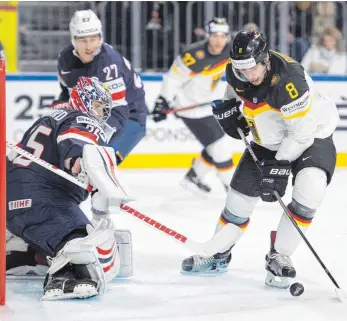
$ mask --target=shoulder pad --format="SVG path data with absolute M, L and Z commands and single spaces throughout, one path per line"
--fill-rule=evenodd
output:
M 296 76 L 288 77 L 280 79 L 278 83 L 274 86 L 276 97 L 275 101 L 276 107 L 280 109 L 284 117 L 290 119 L 297 115 L 301 115 L 302 113 L 307 111 L 311 106 L 311 97 L 308 84 L 305 78 L 298 75 Z

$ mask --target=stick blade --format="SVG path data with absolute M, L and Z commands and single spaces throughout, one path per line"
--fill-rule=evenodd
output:
M 336 288 L 335 291 L 337 298 L 340 302 L 345 303 L 347 302 L 347 294 L 340 288 Z

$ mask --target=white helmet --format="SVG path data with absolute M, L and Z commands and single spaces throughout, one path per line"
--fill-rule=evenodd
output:
M 207 23 L 205 27 L 206 35 L 208 37 L 213 33 L 222 33 L 228 35 L 230 34 L 230 30 L 229 25 L 226 20 L 225 18 L 221 18 L 215 17 Z
M 74 43 L 74 37 L 80 37 L 93 35 L 100 34 L 101 40 L 103 42 L 102 26 L 101 22 L 97 16 L 91 9 L 87 10 L 76 11 L 73 16 L 71 20 L 69 25 L 71 37 L 72 39 L 72 43 Z

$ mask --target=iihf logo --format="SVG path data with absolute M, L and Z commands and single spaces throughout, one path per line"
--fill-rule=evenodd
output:
M 257 97 L 253 97 L 253 103 L 256 103 L 254 104 L 258 103 L 258 98 Z

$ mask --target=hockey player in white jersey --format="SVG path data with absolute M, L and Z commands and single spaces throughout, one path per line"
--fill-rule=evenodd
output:
M 206 105 L 189 110 L 178 112 L 176 114 L 185 124 L 204 148 L 199 158 L 194 160 L 191 168 L 185 176 L 182 185 L 188 189 L 203 195 L 207 195 L 211 189 L 204 181 L 205 174 L 216 168 L 220 179 L 227 191 L 231 178 L 232 162 L 232 148 L 229 144 L 230 140 L 214 118 L 210 109 L 210 104 L 213 100 L 222 98 L 225 90 L 225 84 L 221 82 L 229 56 L 230 46 L 229 39 L 230 35 L 229 26 L 224 18 L 215 18 L 206 24 L 206 40 L 192 44 L 180 55 L 174 61 L 169 71 L 164 77 L 161 90 L 152 113 L 154 121 L 158 122 L 166 119 L 169 108 L 176 108 L 206 103 Z
M 257 30 L 239 32 L 234 39 L 231 55 L 231 62 L 226 66 L 227 86 L 224 101 L 215 101 L 212 105 L 215 116 L 226 133 L 237 140 L 241 138 L 236 128 L 241 129 L 246 136 L 251 131 L 253 139 L 251 146 L 261 164 L 261 174 L 249 152 L 245 150 L 232 179 L 224 208 L 217 224 L 216 231 L 220 230 L 225 224 L 232 224 L 234 231 L 230 235 L 229 243 L 212 257 L 206 258 L 197 255 L 183 260 L 182 273 L 212 273 L 225 272 L 231 259 L 231 249 L 238 241 L 249 224 L 251 215 L 260 198 L 265 202 L 275 202 L 274 190 L 282 197 L 285 193 L 290 173 L 293 175 L 293 186 L 292 199 L 288 206 L 290 213 L 301 230 L 305 233 L 323 200 L 327 187 L 333 176 L 336 160 L 336 151 L 332 137 L 339 120 L 337 109 L 333 101 L 321 96 L 315 89 L 312 80 L 300 64 L 287 56 L 269 49 L 266 37 Z M 290 257 L 292 256 L 301 241 L 301 237 L 285 214 L 282 214 L 277 230 L 271 233 L 271 248 L 265 259 L 267 274 L 265 283 L 270 286 L 285 288 L 289 286 L 289 280 L 297 275 Z

